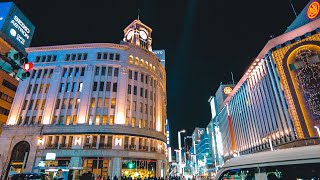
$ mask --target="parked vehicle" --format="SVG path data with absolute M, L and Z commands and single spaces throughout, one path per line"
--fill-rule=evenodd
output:
M 256 180 L 279 179 L 284 180 L 299 179 L 303 180 L 320 179 L 320 145 L 314 145 L 312 146 L 308 146 L 291 148 L 287 149 L 282 149 L 271 151 L 255 153 L 247 155 L 243 155 L 238 157 L 233 158 L 227 161 L 218 172 L 216 178 L 218 180 L 238 179 L 245 180 Z

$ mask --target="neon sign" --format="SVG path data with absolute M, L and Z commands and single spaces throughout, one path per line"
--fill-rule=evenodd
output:
M 309 19 L 313 19 L 318 16 L 320 8 L 320 6 L 319 2 L 312 2 L 309 6 L 307 11 L 307 15 Z

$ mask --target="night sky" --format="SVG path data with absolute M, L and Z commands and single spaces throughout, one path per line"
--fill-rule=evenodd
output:
M 221 82 L 226 83 L 231 82 L 231 72 L 233 72 L 235 81 L 239 80 L 252 60 L 257 56 L 272 35 L 277 36 L 283 33 L 294 19 L 295 15 L 290 5 L 290 0 L 245 1 L 233 0 L 172 0 L 168 1 L 134 0 L 88 0 L 84 1 L 58 0 L 16 0 L 15 3 L 33 23 L 36 28 L 31 46 L 41 46 L 98 42 L 119 43 L 123 36 L 123 29 L 135 19 L 140 8 L 140 20 L 153 29 L 153 50 L 166 49 L 167 89 L 167 113 L 171 130 L 171 140 L 173 147 L 177 149 L 177 131 L 184 129 L 188 130 L 185 135 L 190 135 L 195 127 L 206 127 L 211 118 L 211 114 L 208 100 L 210 96 L 214 94 Z M 291 0 L 298 14 L 310 0 Z

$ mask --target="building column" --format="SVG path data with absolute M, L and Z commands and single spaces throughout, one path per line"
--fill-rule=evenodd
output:
M 80 169 L 81 166 L 82 168 L 82 158 L 80 157 L 71 157 L 69 167 L 70 169 L 74 169 L 73 174 L 73 176 L 71 180 L 78 180 L 80 175 L 79 172 L 80 171 L 76 169 Z
M 121 175 L 120 176 L 122 167 L 121 160 L 121 158 L 119 157 L 115 157 L 111 159 L 111 166 L 110 179 L 113 179 L 114 176 L 117 176 L 118 178 L 119 179 Z
M 161 176 L 162 162 L 161 160 L 157 160 L 156 163 L 156 176 L 157 178 Z

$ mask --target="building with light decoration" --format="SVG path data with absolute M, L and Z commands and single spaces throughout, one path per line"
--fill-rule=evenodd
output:
M 283 34 L 268 41 L 268 42 L 257 56 L 240 80 L 228 95 L 222 104 L 222 108 L 219 108 L 221 104 L 217 100 L 217 112 L 213 122 L 218 126 L 221 133 L 223 148 L 223 156 L 224 160 L 235 156 L 262 151 L 308 145 L 319 144 L 320 109 L 320 37 L 319 0 L 312 0 L 307 5 Z
M 66 179 L 72 175 L 76 180 L 83 174 L 90 171 L 96 176 L 108 177 L 118 176 L 163 176 L 166 171 L 166 145 L 167 141 L 166 126 L 166 74 L 164 66 L 152 51 L 152 29 L 139 20 L 135 20 L 124 29 L 124 38 L 120 44 L 104 43 L 82 44 L 35 47 L 27 49 L 29 61 L 33 62 L 35 66 L 29 78 L 19 84 L 7 122 L 3 129 L 3 133 L 0 138 L 1 146 L 0 153 L 4 155 L 0 165 L 0 170 L 4 177 L 8 176 L 9 171 L 42 171 L 47 172 L 52 176 L 60 167 Z

